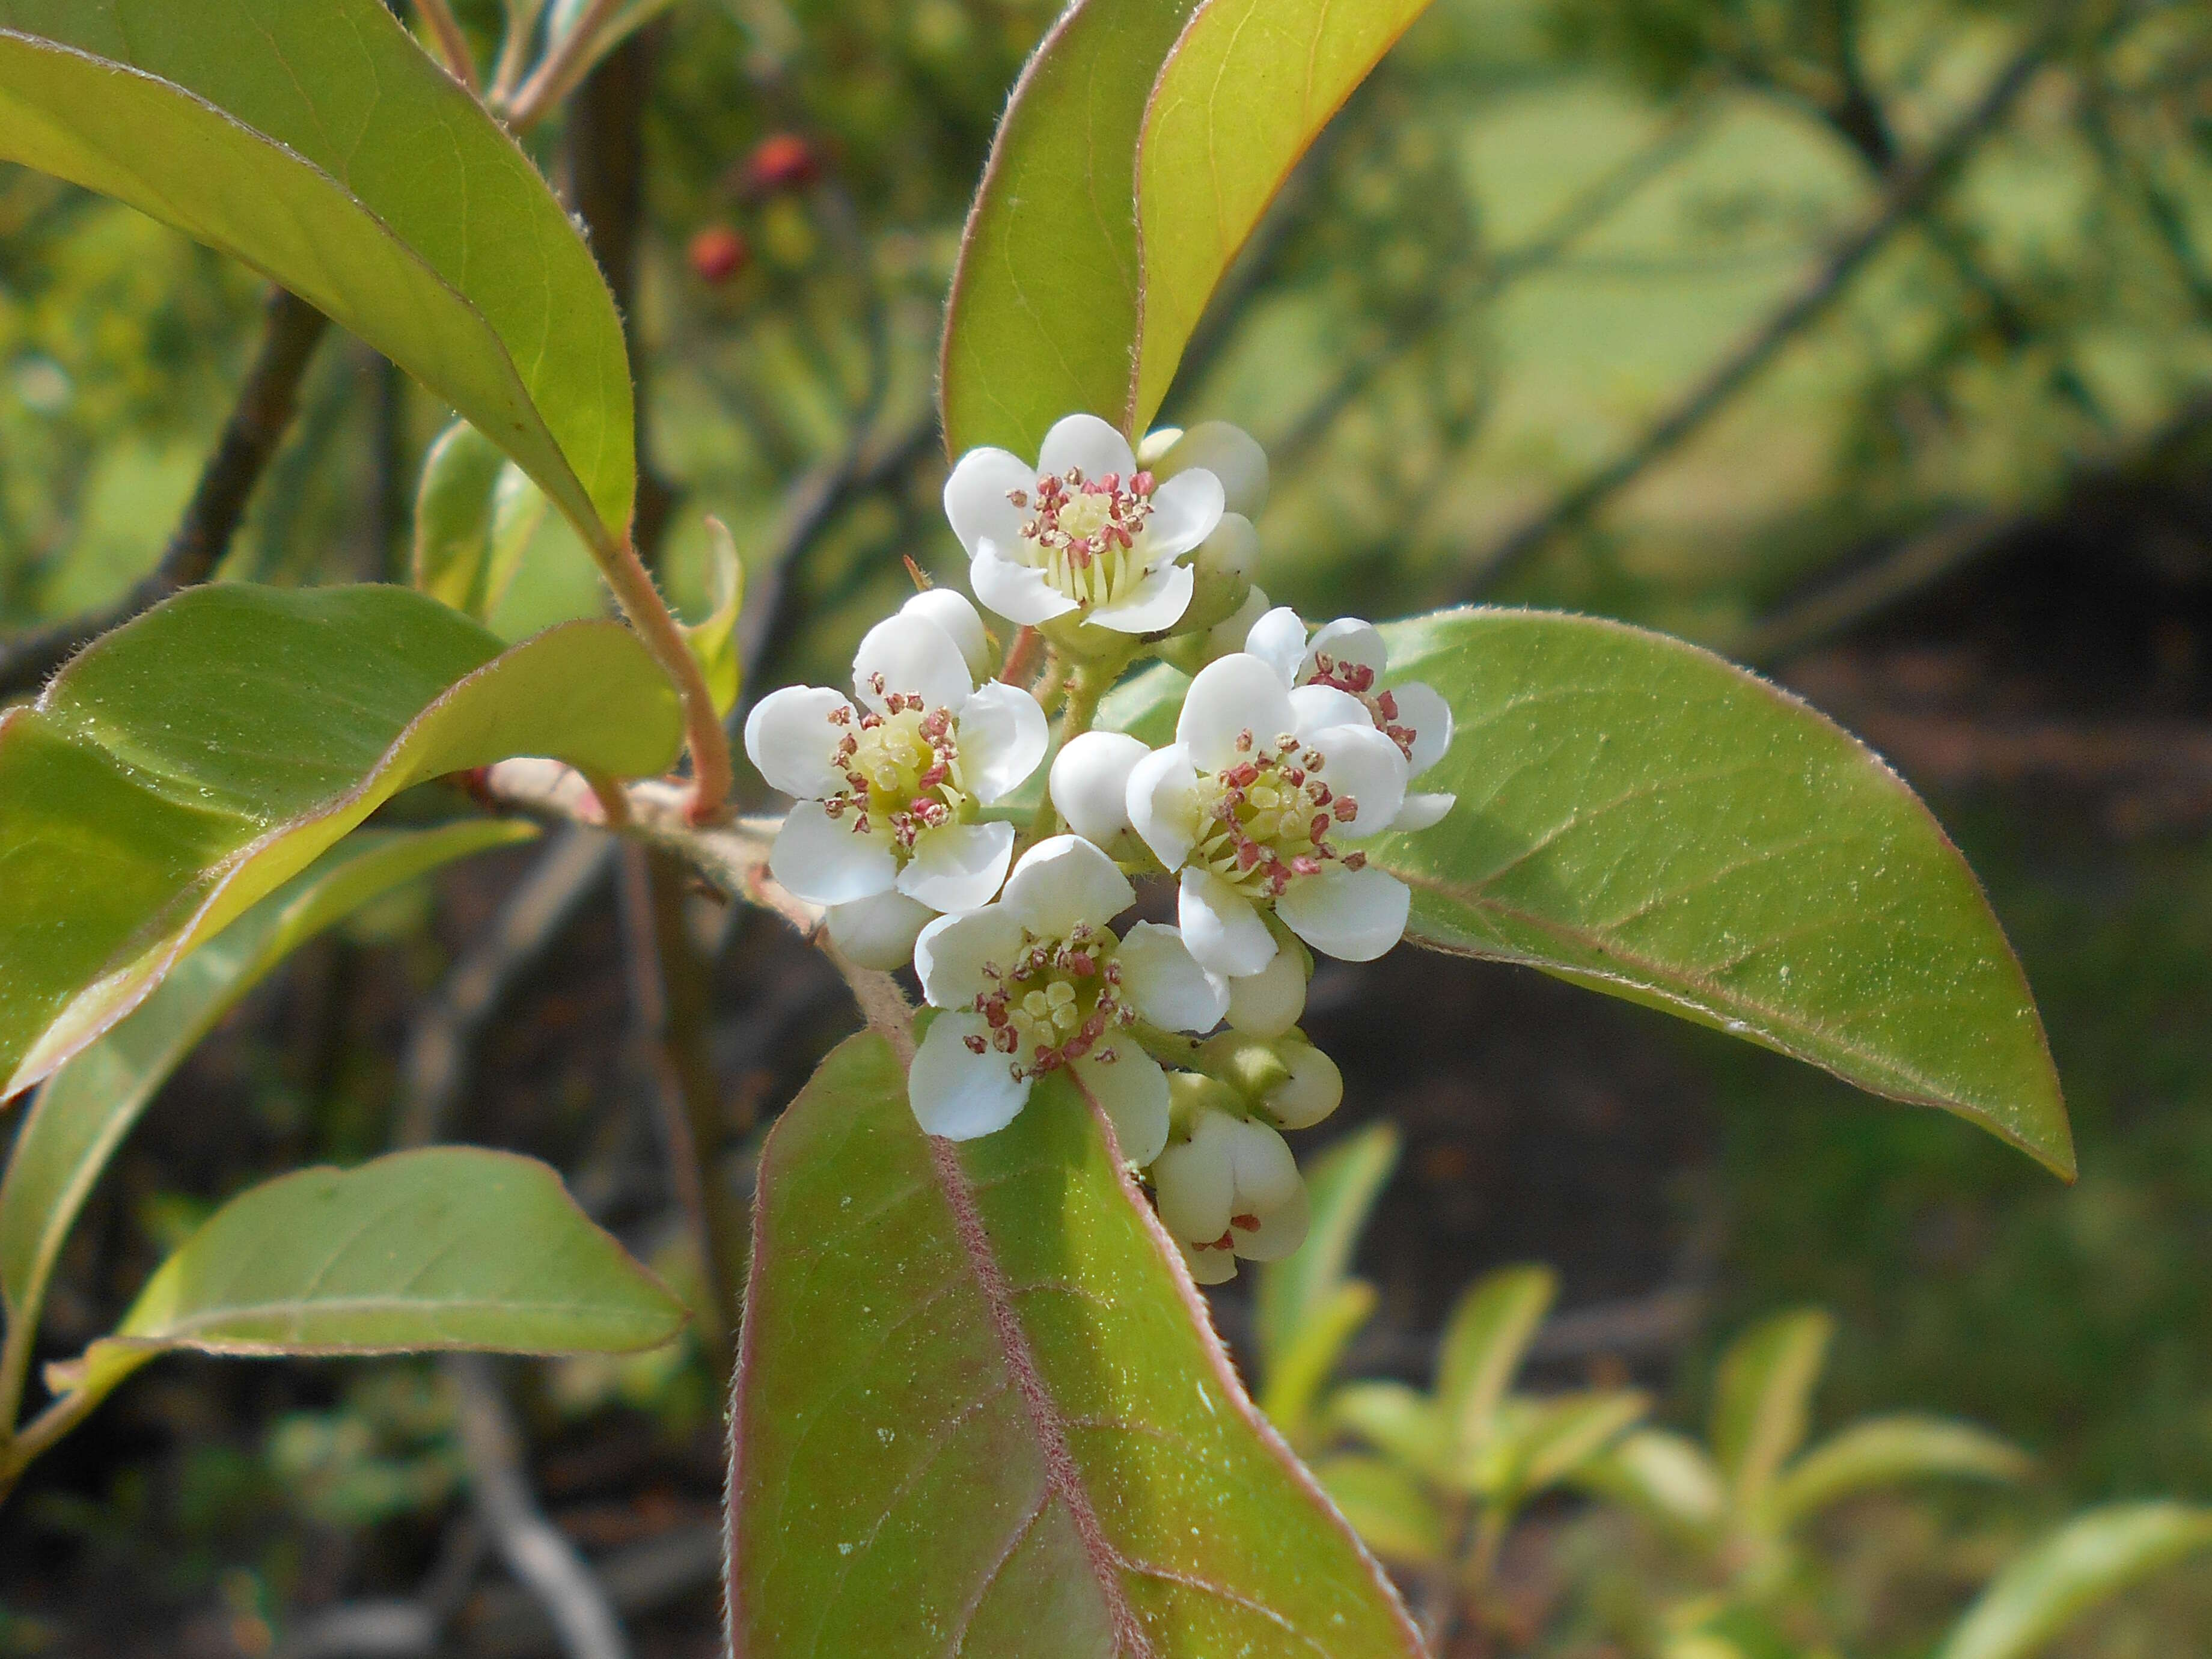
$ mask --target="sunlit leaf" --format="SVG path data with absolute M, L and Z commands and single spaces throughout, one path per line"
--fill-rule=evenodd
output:
M 34 1326 L 54 1261 L 100 1172 L 170 1073 L 237 1001 L 307 940 L 382 894 L 453 860 L 532 837 L 536 830 L 524 823 L 476 820 L 418 832 L 361 830 L 183 961 L 136 1011 L 46 1081 L 17 1133 L 0 1192 L 0 1287 L 10 1332 Z
M 1138 168 L 1141 262 L 1140 329 L 1131 401 L 1131 428 L 1142 429 L 1157 412 L 1210 296 L 1298 160 L 1353 90 L 1428 4 L 1428 0 L 1364 0 L 1348 6 L 1332 0 L 1207 0 L 1188 25 L 1163 67 L 1144 117 Z
M 1813 1448 L 1784 1471 L 1773 1487 L 1768 1506 L 1778 1527 L 1785 1528 L 1835 1503 L 1871 1491 L 1937 1478 L 2013 1483 L 2027 1477 L 2033 1460 L 2012 1443 L 1972 1425 L 1933 1417 L 1899 1415 L 1859 1421 Z
M 1490 1436 L 1493 1417 L 1556 1293 L 1557 1276 L 1547 1267 L 1528 1266 L 1498 1270 L 1485 1276 L 1463 1292 L 1447 1323 L 1438 1355 L 1437 1404 L 1449 1425 L 1461 1459 L 1480 1451 Z
M 1447 1552 L 1446 1527 L 1433 1499 L 1404 1468 L 1376 1457 L 1347 1453 L 1322 1459 L 1314 1466 L 1314 1475 L 1371 1551 L 1391 1565 L 1419 1568 L 1441 1564 Z
M 1077 0 L 1061 15 L 1026 68 L 1010 100 L 968 221 L 946 312 L 940 380 L 941 414 L 948 447 L 955 453 L 992 444 L 1034 458 L 1050 424 L 1065 414 L 1087 410 L 1121 425 L 1128 405 L 1133 344 L 1138 333 L 1138 258 L 1134 198 L 1137 140 L 1147 98 L 1160 66 L 1198 0 Z
M 1568 1480 L 1634 1425 L 1649 1411 L 1649 1398 L 1633 1390 L 1605 1390 L 1512 1402 L 1518 1408 L 1510 1425 L 1508 1494 L 1516 1504 Z
M 2212 1550 L 2212 1509 L 2163 1502 L 2112 1505 L 2082 1513 L 2007 1566 L 1974 1603 L 1937 1653 L 1936 1659 L 2029 1659 L 2047 1649 L 2078 1619 L 2104 1601 L 2197 1554 Z
M 1748 1516 L 1763 1504 L 1784 1464 L 1802 1445 L 1809 1426 L 1811 1395 L 1821 1372 L 1834 1328 L 1833 1318 L 1819 1310 L 1802 1310 L 1771 1317 L 1738 1337 L 1723 1356 L 1716 1379 L 1711 1436 L 1715 1455 L 1739 1513 Z
M 602 539 L 627 534 L 635 490 L 630 377 L 621 325 L 596 263 L 550 190 L 518 146 L 374 0 L 0 0 L 0 155 L 117 198 L 261 270 L 407 368 L 519 460 L 574 520 Z
M 1669 1530 L 1692 1535 L 1705 1534 L 1718 1528 L 1725 1518 L 1727 1498 L 1720 1474 L 1704 1449 L 1686 1437 L 1668 1430 L 1640 1428 L 1576 1470 L 1571 1479 L 1581 1487 L 1632 1510 Z
M 1345 1346 L 1371 1316 L 1377 1297 L 1373 1286 L 1363 1281 L 1340 1282 L 1317 1305 L 1309 1309 L 1288 1344 L 1268 1365 L 1259 1399 L 1262 1411 L 1294 1447 L 1305 1448 L 1316 1436 L 1313 1408 L 1332 1377 Z
M 347 1172 L 322 1167 L 294 1172 L 250 1189 L 224 1205 L 156 1272 L 112 1336 L 95 1343 L 81 1360 L 47 1368 L 51 1388 L 98 1398 L 161 1352 L 181 1349 L 242 1357 L 364 1355 L 435 1350 L 481 1350 L 530 1353 L 642 1351 L 673 1340 L 687 1318 L 682 1304 L 577 1208 L 553 1170 L 535 1160 L 477 1148 L 441 1147 L 392 1154 Z
M 1063 1079 L 1043 1083 L 1011 1128 L 957 1147 L 919 1133 L 889 1044 L 864 1035 L 835 1052 L 770 1135 L 760 1167 L 757 1229 L 733 1430 L 732 1620 L 738 1654 L 962 1653 L 974 1659 L 1148 1653 L 1164 1658 L 1416 1655 L 1419 1645 L 1381 1575 L 1244 1398 L 1170 1244 L 1121 1170 L 1089 1107 Z
M 1403 1383 L 1394 1382 L 1362 1382 L 1346 1384 L 1330 1395 L 1328 1409 L 1330 1420 L 1337 1429 L 1364 1440 L 1406 1466 L 1439 1481 L 1449 1474 L 1453 1459 L 1450 1426 L 1431 1399 Z
M 389 586 L 291 592 L 229 585 L 189 591 L 105 637 L 58 675 L 36 704 L 0 715 L 0 1097 L 38 1081 L 134 1007 L 180 957 L 316 860 L 392 795 L 419 781 L 520 754 L 546 755 L 618 778 L 659 772 L 674 761 L 681 737 L 675 694 L 635 635 L 615 623 L 569 623 L 507 650 L 483 627 L 410 590 Z
M 526 550 L 544 520 L 547 498 L 529 476 L 466 421 L 459 421 L 441 434 L 426 459 L 416 501 L 411 574 L 416 587 L 480 620 L 489 620 L 510 587 Z

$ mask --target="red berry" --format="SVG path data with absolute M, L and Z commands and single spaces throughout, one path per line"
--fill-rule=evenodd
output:
M 750 246 L 741 233 L 728 225 L 714 225 L 701 229 L 691 240 L 689 251 L 690 264 L 700 279 L 711 285 L 723 284 L 738 274 L 750 260 Z
M 759 197 L 781 191 L 800 189 L 814 182 L 820 172 L 819 160 L 808 141 L 795 133 L 780 132 L 763 138 L 750 155 L 744 171 L 744 190 L 748 196 Z

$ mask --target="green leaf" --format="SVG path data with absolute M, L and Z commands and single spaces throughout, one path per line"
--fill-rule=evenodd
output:
M 1576 1471 L 1572 1480 L 1583 1489 L 1626 1507 L 1669 1530 L 1695 1537 L 1717 1530 L 1725 1517 L 1727 1502 L 1721 1474 L 1704 1449 L 1686 1437 L 1670 1431 L 1648 1428 L 1636 1431 Z
M 180 1349 L 244 1357 L 370 1355 L 437 1350 L 481 1350 L 534 1354 L 639 1352 L 674 1340 L 688 1317 L 680 1302 L 578 1209 L 553 1170 L 532 1158 L 477 1148 L 437 1147 L 392 1154 L 348 1171 L 315 1167 L 255 1186 L 223 1206 L 156 1272 L 112 1336 L 97 1341 L 81 1359 L 46 1370 L 53 1391 L 100 1397 L 158 1353 Z
M 1364 1439 L 1407 1468 L 1438 1481 L 1446 1478 L 1452 1465 L 1450 1427 L 1433 1401 L 1407 1385 L 1394 1382 L 1364 1382 L 1348 1384 L 1336 1390 L 1328 1401 L 1328 1415 L 1335 1428 Z
M 2088 1610 L 2196 1553 L 2212 1549 L 2212 1508 L 2192 1507 L 2166 1501 L 2112 1505 L 2084 1512 L 2008 1565 L 1975 1602 L 1938 1652 L 1936 1659 L 2032 1659 Z
M 406 588 L 371 586 L 301 592 L 226 586 L 190 590 L 96 642 L 56 678 L 36 704 L 0 715 L 0 863 L 8 872 L 0 933 L 0 1098 L 40 1080 L 135 1006 L 179 958 L 311 863 L 392 795 L 418 781 L 520 755 L 544 755 L 619 778 L 659 772 L 674 761 L 682 735 L 675 694 L 635 635 L 613 622 L 568 623 L 506 651 L 483 627 Z
M 1453 706 L 1458 730 L 1449 750 L 1418 787 L 1457 793 L 1460 805 L 1434 829 L 1376 842 L 1369 855 L 1414 889 L 1408 939 L 1444 951 L 1515 962 L 1693 1020 L 1822 1066 L 1863 1089 L 1964 1115 L 2070 1180 L 2075 1164 L 2059 1084 L 2025 977 L 1970 870 L 1919 799 L 1859 742 L 1788 693 L 1709 653 L 1666 636 L 1602 619 L 1538 611 L 1467 608 L 1386 625 L 1392 682 L 1427 681 Z M 1101 726 L 1170 742 L 1186 677 L 1162 665 L 1119 687 L 1101 705 Z
M 1375 1457 L 1351 1453 L 1322 1459 L 1314 1466 L 1315 1477 L 1370 1549 L 1383 1560 L 1396 1565 L 1420 1568 L 1441 1565 L 1447 1556 L 1446 1527 L 1436 1504 L 1419 1484 L 1401 1467 Z
M 514 456 L 573 520 L 600 542 L 626 535 L 635 495 L 631 387 L 622 327 L 596 263 L 556 198 L 519 147 L 374 0 L 0 0 L 0 155 L 117 198 L 265 272 L 403 366 Z
M 1311 1217 L 1305 1242 L 1289 1256 L 1260 1269 L 1255 1302 L 1255 1325 L 1263 1370 L 1271 1376 L 1318 1312 L 1334 1301 L 1346 1277 L 1359 1236 L 1399 1155 L 1401 1138 L 1393 1124 L 1378 1122 L 1328 1146 L 1304 1165 Z
M 361 830 L 182 962 L 134 1012 L 52 1076 L 38 1092 L 18 1132 L 0 1193 L 0 1289 L 10 1333 L 34 1328 L 53 1262 L 101 1170 L 173 1068 L 243 996 L 307 940 L 374 899 L 449 861 L 536 835 L 527 823 L 479 819 L 415 833 Z
M 1490 1437 L 1497 1410 L 1557 1291 L 1556 1276 L 1547 1267 L 1527 1266 L 1504 1269 L 1487 1274 L 1463 1292 L 1446 1325 L 1439 1352 L 1436 1400 L 1453 1434 L 1458 1460 L 1463 1462 L 1480 1450 Z
M 1260 1400 L 1261 1409 L 1292 1446 L 1303 1449 L 1320 1437 L 1315 1417 L 1315 1404 L 1333 1375 L 1344 1347 L 1371 1316 L 1377 1297 L 1373 1286 L 1362 1281 L 1340 1282 L 1318 1306 L 1310 1309 L 1284 1350 L 1267 1368 Z
M 718 714 L 726 716 L 736 706 L 742 687 L 742 661 L 736 635 L 744 597 L 744 567 L 728 529 L 719 519 L 710 516 L 705 520 L 708 536 L 708 580 L 713 610 L 707 620 L 696 625 L 679 624 L 687 646 L 700 667 Z
M 972 1659 L 1149 1652 L 1162 1658 L 1418 1655 L 1419 1641 L 1378 1571 L 1246 1401 L 1172 1247 L 1125 1176 L 1095 1116 L 1065 1078 L 1045 1080 L 1010 1128 L 959 1146 L 924 1139 L 912 1120 L 897 1060 L 882 1038 L 862 1035 L 836 1050 L 772 1133 L 760 1164 L 757 1231 L 733 1422 L 732 1627 L 738 1653 L 962 1653 Z
M 1132 429 L 1145 428 L 1161 404 L 1184 350 L 1217 285 L 1307 148 L 1399 37 L 1426 8 L 1429 0 L 1367 0 L 1348 6 L 1328 0 L 1207 0 L 1189 23 L 1163 67 L 1146 111 L 1139 153 L 1137 197 L 1141 255 L 1141 326 L 1130 402 Z
M 504 598 L 544 516 L 547 498 L 528 475 L 466 421 L 458 421 L 441 436 L 426 458 L 416 509 L 411 580 L 418 589 L 480 620 L 488 620 Z
M 2031 1473 L 2033 1460 L 2013 1444 L 1975 1425 L 1937 1418 L 1902 1414 L 1859 1421 L 1812 1449 L 1784 1473 L 1772 1489 L 1768 1506 L 1778 1528 L 1784 1530 L 1831 1504 L 1865 1492 L 1935 1478 L 2014 1482 Z
M 946 311 L 939 387 L 945 442 L 953 454 L 993 444 L 1034 459 L 1051 423 L 1070 412 L 1091 411 L 1121 426 L 1128 412 L 1133 345 L 1138 332 L 1138 256 L 1134 199 L 1138 135 L 1154 77 L 1199 0 L 1077 0 L 1062 15 L 1025 68 L 1002 118 L 966 226 Z
M 1819 1310 L 1800 1310 L 1769 1318 L 1737 1338 L 1723 1356 L 1717 1376 L 1711 1435 L 1715 1455 L 1739 1515 L 1747 1519 L 1759 1509 L 1784 1464 L 1803 1442 L 1808 1428 L 1811 1395 L 1823 1369 L 1834 1328 L 1832 1316 Z
M 1500 1437 L 1509 1443 L 1504 1461 L 1508 1470 L 1502 1493 L 1485 1486 L 1516 1506 L 1571 1479 L 1630 1429 L 1649 1411 L 1649 1398 L 1633 1390 L 1607 1390 L 1507 1402 L 1500 1415 Z

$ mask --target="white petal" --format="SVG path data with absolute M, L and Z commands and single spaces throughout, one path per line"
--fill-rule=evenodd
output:
M 1307 997 L 1308 978 L 1306 965 L 1296 951 L 1279 949 L 1275 957 L 1257 974 L 1228 980 L 1229 1002 L 1226 1015 L 1229 1024 L 1238 1031 L 1266 1038 L 1279 1037 L 1293 1028 L 1303 1016 Z
M 1295 684 L 1297 670 L 1306 650 L 1306 626 L 1293 608 L 1283 605 L 1266 611 L 1249 628 L 1243 648 L 1275 668 L 1286 689 Z
M 987 631 L 973 604 L 957 589 L 938 586 L 916 593 L 902 605 L 901 614 L 920 616 L 945 629 L 959 647 L 973 676 L 979 682 L 988 679 L 993 665 Z
M 1013 826 L 1001 822 L 969 824 L 950 824 L 921 831 L 915 838 L 912 856 L 896 877 L 898 890 L 933 909 L 949 914 L 973 910 L 988 903 L 1000 890 L 1012 858 L 1015 833 Z
M 1375 674 L 1377 688 L 1388 667 L 1388 648 L 1379 631 L 1370 623 L 1359 618 L 1340 618 L 1322 626 L 1316 632 L 1304 654 L 1297 678 L 1303 680 L 1318 670 L 1318 658 L 1326 654 L 1335 664 L 1351 663 L 1368 668 Z
M 1276 902 L 1277 915 L 1310 946 L 1329 956 L 1352 962 L 1373 960 L 1388 951 L 1403 935 L 1410 905 L 1410 890 L 1401 880 L 1370 865 L 1356 872 L 1333 866 L 1316 875 L 1295 878 Z
M 1209 773 L 1236 764 L 1254 744 L 1272 745 L 1277 737 L 1292 731 L 1294 718 L 1289 692 L 1271 665 L 1256 656 L 1238 652 L 1203 667 L 1190 684 L 1178 721 L 1177 739 L 1188 750 L 1195 769 Z M 1249 736 L 1244 749 L 1239 750 L 1238 738 Z
M 1105 421 L 1091 414 L 1073 414 L 1062 418 L 1049 430 L 1042 447 L 1038 474 L 1064 476 L 1070 468 L 1079 468 L 1086 480 L 1095 480 L 1112 472 L 1126 481 L 1137 471 L 1133 452 L 1121 433 Z
M 1310 1127 L 1327 1119 L 1341 1103 L 1345 1087 L 1340 1070 L 1325 1053 L 1310 1044 L 1293 1042 L 1279 1045 L 1276 1052 L 1290 1068 L 1291 1077 L 1269 1091 L 1261 1104 L 1278 1127 L 1292 1130 Z
M 1428 769 L 1444 755 L 1453 736 L 1453 716 L 1449 704 L 1437 692 L 1424 683 L 1415 682 L 1391 688 L 1399 713 L 1398 724 L 1413 728 L 1415 733 L 1409 761 L 1409 774 L 1416 776 Z
M 1019 787 L 1042 763 L 1049 741 L 1048 722 L 1033 695 L 1021 688 L 994 681 L 975 690 L 959 708 L 957 732 L 963 778 L 979 800 L 987 805 L 996 802 Z
M 820 804 L 808 800 L 794 807 L 778 832 L 770 854 L 770 871 L 775 880 L 793 895 L 810 902 L 828 905 L 847 903 L 880 894 L 892 887 L 899 870 L 885 827 L 872 823 L 866 833 L 855 830 L 855 817 L 848 812 L 833 821 Z
M 1245 647 L 1249 632 L 1270 609 L 1269 599 L 1263 590 L 1255 584 L 1246 599 L 1235 613 L 1213 627 L 1206 636 L 1204 659 L 1207 663 Z
M 1191 1139 L 1164 1150 L 1151 1168 L 1160 1220 L 1173 1237 L 1187 1243 L 1211 1244 L 1229 1230 L 1231 1206 L 1236 1197 L 1234 1121 L 1216 1110 L 1200 1115 Z
M 944 506 L 955 533 L 971 558 L 988 539 L 1009 547 L 1017 540 L 1029 514 L 1011 501 L 1010 492 L 1018 490 L 1033 494 L 1038 481 L 1036 470 L 1005 450 L 987 447 L 972 450 L 963 455 L 945 483 Z
M 878 714 L 884 712 L 886 696 L 891 693 L 921 694 L 927 708 L 959 708 L 975 684 L 957 641 L 941 627 L 922 616 L 899 613 L 876 624 L 863 639 L 854 656 L 854 683 L 858 699 Z
M 1256 1229 L 1233 1228 L 1233 1254 L 1237 1257 L 1261 1261 L 1276 1261 L 1293 1253 L 1304 1242 L 1310 1228 L 1310 1212 L 1309 1196 L 1303 1186 L 1291 1199 L 1261 1218 Z
M 1041 842 L 1025 853 L 1007 883 L 1004 902 L 1006 908 L 1040 938 L 1063 939 L 1079 923 L 1100 929 L 1134 902 L 1134 890 L 1110 857 L 1091 842 L 1078 836 L 1062 835 Z
M 931 1023 L 909 1069 L 908 1085 L 911 1108 L 924 1133 L 954 1140 L 971 1139 L 1002 1129 L 1021 1111 L 1031 1091 L 1030 1079 L 1014 1078 L 1009 1058 L 988 1046 L 989 1028 L 981 1015 L 969 1012 L 945 1012 Z M 972 1052 L 966 1040 L 973 1036 L 986 1039 L 987 1047 L 981 1055 Z
M 1253 903 L 1222 878 L 1203 869 L 1186 868 L 1181 875 L 1178 921 L 1185 945 L 1201 965 L 1229 978 L 1256 973 L 1263 969 L 1279 947 Z
M 1374 725 L 1374 718 L 1368 707 L 1357 697 L 1333 686 L 1310 684 L 1297 686 L 1290 695 L 1297 721 L 1294 729 L 1303 740 L 1310 740 L 1312 736 L 1332 726 Z
M 825 920 L 830 937 L 840 953 L 857 966 L 889 972 L 905 966 L 911 958 L 917 936 L 937 913 L 895 890 L 867 898 L 827 907 Z
M 1176 928 L 1144 921 L 1129 928 L 1119 951 L 1124 994 L 1142 1018 L 1166 1030 L 1198 1033 L 1211 1031 L 1228 1010 L 1229 988 L 1225 979 L 1202 968 L 1192 957 Z
M 1033 626 L 1077 610 L 1076 602 L 1053 587 L 1038 569 L 1012 561 L 988 545 L 971 558 L 969 579 L 981 605 L 1018 625 Z
M 771 693 L 753 708 L 745 722 L 744 738 L 747 757 L 773 788 L 802 799 L 824 798 L 845 788 L 845 780 L 832 758 L 838 742 L 851 727 L 832 724 L 831 716 L 842 709 L 849 720 L 854 710 L 843 695 L 827 688 L 791 685 Z
M 1075 1078 L 1093 1097 L 1112 1123 L 1122 1159 L 1140 1167 L 1152 1164 L 1162 1153 L 1170 1129 L 1170 1097 L 1165 1075 L 1157 1060 L 1131 1042 L 1117 1043 L 1117 1057 L 1109 1064 L 1088 1055 L 1073 1063 Z
M 1367 723 L 1358 726 L 1334 726 L 1316 733 L 1309 742 L 1326 763 L 1315 775 L 1323 779 L 1340 803 L 1347 799 L 1356 804 L 1356 816 L 1348 823 L 1339 822 L 1330 839 L 1358 839 L 1380 834 L 1390 828 L 1404 801 L 1407 769 L 1405 757 L 1394 741 Z
M 1162 427 L 1151 429 L 1139 442 L 1136 447 L 1136 457 L 1140 466 L 1158 472 L 1175 446 L 1184 435 L 1182 428 Z
M 1227 510 L 1255 518 L 1266 505 L 1269 487 L 1269 463 L 1264 448 L 1240 427 L 1218 420 L 1200 422 L 1180 434 L 1168 449 L 1158 470 L 1165 477 L 1176 476 L 1190 468 L 1202 468 L 1214 474 L 1225 490 Z
M 1180 619 L 1188 607 L 1195 582 L 1195 573 L 1187 565 L 1164 563 L 1158 566 L 1123 596 L 1111 604 L 1091 610 L 1085 620 L 1119 633 L 1139 635 L 1164 631 Z
M 1102 846 L 1109 845 L 1128 827 L 1127 787 L 1132 770 L 1151 752 L 1140 740 L 1124 732 L 1091 731 L 1071 738 L 1053 761 L 1048 781 L 1050 797 L 1057 811 L 1074 832 Z
M 1197 838 L 1200 827 L 1199 781 L 1186 750 L 1176 744 L 1153 751 L 1136 763 L 1129 776 L 1125 805 L 1131 826 L 1169 871 L 1178 869 Z
M 1210 1248 L 1200 1249 L 1177 1240 L 1177 1246 L 1194 1283 L 1201 1286 L 1210 1286 L 1231 1281 L 1237 1277 L 1237 1259 L 1232 1251 Z
M 914 960 L 927 1001 L 941 1008 L 966 1008 L 996 981 L 987 968 L 1008 969 L 1025 941 L 1020 921 L 1001 903 L 962 915 L 941 916 L 923 927 L 915 945 Z
M 1233 1213 L 1263 1217 L 1291 1200 L 1303 1186 L 1293 1154 L 1278 1131 L 1253 1119 L 1232 1120 L 1231 1139 L 1234 1185 Z
M 1145 556 L 1148 565 L 1176 557 L 1196 548 L 1212 534 L 1223 518 L 1225 502 L 1222 484 L 1213 473 L 1201 469 L 1181 473 L 1159 486 L 1152 498 L 1152 511 L 1146 525 Z
M 1409 793 L 1390 827 L 1394 831 L 1410 832 L 1431 827 L 1445 817 L 1455 804 L 1456 795 L 1449 793 Z

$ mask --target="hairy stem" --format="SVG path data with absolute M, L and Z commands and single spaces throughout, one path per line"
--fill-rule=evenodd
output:
M 617 545 L 602 540 L 594 549 L 596 561 L 621 606 L 660 666 L 676 685 L 681 701 L 693 773 L 689 812 L 694 823 L 709 823 L 723 813 L 733 779 L 729 739 L 702 672 L 678 626 L 632 542 L 626 538 Z
M 510 125 L 519 130 L 534 123 L 572 91 L 588 67 L 594 43 L 621 6 L 623 0 L 594 0 L 586 13 L 551 48 L 515 95 L 507 114 Z

